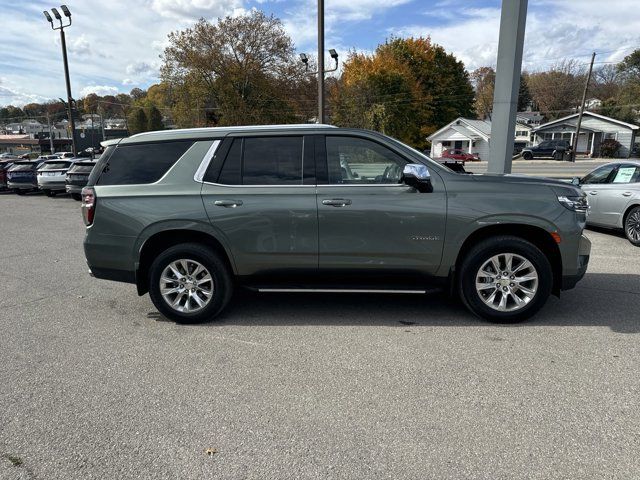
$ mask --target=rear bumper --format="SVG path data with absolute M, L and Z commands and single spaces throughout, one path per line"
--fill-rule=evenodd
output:
M 136 282 L 136 277 L 135 272 L 128 271 L 115 269 L 104 268 L 90 267 L 90 274 L 95 278 L 119 282 L 135 284 Z
M 80 194 L 82 192 L 83 186 L 79 185 L 66 184 L 65 188 L 67 193 L 76 193 Z
M 41 190 L 48 190 L 65 191 L 66 184 L 65 184 L 64 180 L 60 181 L 43 181 L 45 182 L 40 181 L 39 180 L 38 185 Z
M 25 182 L 13 182 L 9 181 L 8 183 L 7 181 L 7 188 L 10 189 L 16 190 L 17 189 L 24 189 L 31 190 L 39 188 L 37 187 L 39 186 L 35 183 Z

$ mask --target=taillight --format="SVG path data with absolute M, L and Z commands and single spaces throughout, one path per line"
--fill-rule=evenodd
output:
M 93 187 L 84 187 L 81 193 L 82 201 L 81 208 L 85 225 L 89 226 L 93 223 L 95 211 L 96 202 L 96 198 L 95 191 Z

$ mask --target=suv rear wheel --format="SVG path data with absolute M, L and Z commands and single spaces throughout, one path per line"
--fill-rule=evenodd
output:
M 473 313 L 488 320 L 501 323 L 522 321 L 532 316 L 544 306 L 551 292 L 553 280 L 552 266 L 544 253 L 531 243 L 518 237 L 509 236 L 491 237 L 481 242 L 471 249 L 463 261 L 460 269 L 459 286 L 461 297 L 467 308 Z
M 149 293 L 152 301 L 158 310 L 166 317 L 179 323 L 198 323 L 210 320 L 219 314 L 227 304 L 231 297 L 233 287 L 230 275 L 224 262 L 213 250 L 203 245 L 195 243 L 186 243 L 170 247 L 159 255 L 153 262 L 150 269 L 149 286 Z

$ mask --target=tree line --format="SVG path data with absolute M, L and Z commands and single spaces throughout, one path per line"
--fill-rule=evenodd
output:
M 190 127 L 315 122 L 317 82 L 315 75 L 308 73 L 298 59 L 293 43 L 279 19 L 254 9 L 248 15 L 219 19 L 216 23 L 201 19 L 193 27 L 168 34 L 168 44 L 161 57 L 160 81 L 146 90 L 135 88 L 128 94 L 104 95 L 89 94 L 75 104 L 77 114 L 96 113 L 106 118 L 125 118 L 130 133 L 173 127 Z M 398 138 L 418 148 L 425 148 L 427 136 L 459 116 L 490 119 L 496 70 L 489 66 L 479 68 L 469 73 L 461 61 L 428 38 L 392 38 L 379 45 L 371 55 L 349 51 L 338 75 L 327 77 L 327 113 L 332 125 L 373 129 Z M 579 105 L 586 76 L 585 65 L 567 59 L 544 71 L 522 72 L 518 104 L 520 110 L 530 107 L 551 120 L 570 113 Z M 640 50 L 636 50 L 618 64 L 601 64 L 595 69 L 589 95 L 601 100 L 600 113 L 631 122 L 636 121 L 640 92 Z M 64 103 L 51 101 L 42 104 L 32 103 L 20 108 L 11 106 L 0 108 L 0 123 L 19 117 L 44 117 L 47 113 L 56 120 L 66 117 Z M 316 68 L 311 59 L 309 70 Z

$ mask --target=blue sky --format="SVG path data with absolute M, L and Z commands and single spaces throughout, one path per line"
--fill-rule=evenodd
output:
M 159 58 L 170 31 L 185 28 L 202 16 L 213 21 L 220 16 L 241 14 L 256 7 L 281 18 L 300 52 L 314 53 L 316 49 L 316 0 L 67 0 L 74 22 L 67 32 L 73 96 L 79 98 L 93 91 L 100 94 L 126 92 L 135 87 L 145 88 L 158 81 Z M 497 0 L 326 0 L 326 48 L 336 48 L 343 59 L 350 49 L 369 52 L 390 36 L 429 36 L 463 61 L 470 71 L 478 66 L 495 65 L 501 2 Z M 636 16 L 638 0 L 530 0 L 525 43 L 524 67 L 529 70 L 544 69 L 564 58 L 571 58 L 586 63 L 592 50 L 598 52 L 597 61 L 611 62 L 620 60 L 640 44 L 640 17 Z M 41 11 L 58 5 L 49 1 L 0 0 L 0 16 L 3 20 L 0 37 L 3 48 L 0 58 L 0 105 L 27 103 L 66 96 L 58 34 L 49 28 Z

